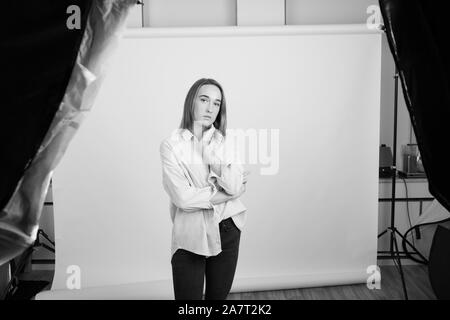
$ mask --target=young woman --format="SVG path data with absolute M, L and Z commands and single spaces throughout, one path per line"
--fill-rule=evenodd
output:
M 186 96 L 181 124 L 179 129 L 161 143 L 160 150 L 163 175 L 163 186 L 170 198 L 170 213 L 173 224 L 172 235 L 172 270 L 175 299 L 202 299 L 204 286 L 206 279 L 205 300 L 225 300 L 231 288 L 237 263 L 241 230 L 245 222 L 246 208 L 238 198 L 245 192 L 248 173 L 239 162 L 236 155 L 230 152 L 235 148 L 226 148 L 226 102 L 222 86 L 214 79 L 200 79 L 193 84 Z

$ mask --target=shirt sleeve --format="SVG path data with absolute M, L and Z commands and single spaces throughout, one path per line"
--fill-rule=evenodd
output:
M 173 149 L 167 141 L 162 141 L 160 148 L 160 153 L 162 165 L 163 184 L 164 188 L 174 205 L 186 212 L 193 212 L 202 209 L 214 209 L 214 207 L 210 200 L 217 192 L 217 189 L 214 184 L 203 188 L 199 188 L 191 186 L 175 156 Z
M 212 160 L 216 164 L 221 166 L 221 177 L 211 170 L 209 176 L 210 177 L 215 177 L 218 185 L 223 188 L 226 193 L 230 195 L 235 195 L 239 192 L 241 187 L 243 183 L 243 179 L 244 169 L 241 163 L 239 156 L 236 151 L 231 148 L 224 148 L 223 146 L 218 148 L 216 152 L 213 153 Z

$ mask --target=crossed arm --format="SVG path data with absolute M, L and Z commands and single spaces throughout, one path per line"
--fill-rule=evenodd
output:
M 228 201 L 232 199 L 239 198 L 246 190 L 246 181 L 247 183 L 246 177 L 248 173 L 244 172 L 244 181 L 243 181 L 239 191 L 235 195 L 231 195 L 227 193 L 222 191 L 219 191 L 209 200 L 215 205 Z
M 163 173 L 163 185 L 171 200 L 176 206 L 187 212 L 193 212 L 202 209 L 212 209 L 214 205 L 222 203 L 241 196 L 245 190 L 245 186 L 247 173 L 243 171 L 239 165 L 222 165 L 219 172 L 211 171 L 209 180 L 215 179 L 217 184 L 202 188 L 198 188 L 190 185 L 185 175 L 184 170 L 179 164 L 172 148 L 166 140 L 160 147 L 160 151 Z M 218 190 L 217 185 L 218 185 L 224 190 Z
M 226 155 L 224 155 L 224 149 L 216 150 L 217 145 L 213 143 L 203 148 L 203 158 L 205 162 L 209 164 L 210 172 L 209 178 L 215 179 L 216 184 L 224 191 L 225 196 L 219 195 L 217 200 L 225 200 L 223 202 L 235 198 L 240 197 L 245 190 L 247 178 L 249 172 L 244 170 L 243 166 L 236 161 L 238 160 L 235 156 L 234 160 L 226 160 Z M 221 156 L 217 155 L 221 153 Z M 226 197 L 228 194 L 229 198 Z

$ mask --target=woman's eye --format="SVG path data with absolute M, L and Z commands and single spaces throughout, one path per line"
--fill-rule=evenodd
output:
M 220 103 L 215 103 L 215 105 L 216 107 L 220 107 Z

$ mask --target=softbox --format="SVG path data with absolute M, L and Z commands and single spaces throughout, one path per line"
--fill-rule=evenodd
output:
M 448 11 L 443 2 L 420 0 L 379 0 L 380 6 L 386 29 L 387 37 L 399 74 L 405 99 L 429 184 L 429 191 L 446 209 L 450 211 L 450 189 L 448 185 L 450 178 L 450 161 L 446 156 L 447 152 L 446 148 L 447 140 L 450 136 L 450 128 L 448 124 L 450 117 L 450 51 L 447 43 L 450 32 L 450 26 L 447 21 Z
M 117 43 L 130 7 L 136 4 L 136 0 L 63 0 L 55 1 L 36 1 L 18 2 L 8 1 L 1 5 L 4 13 L 2 18 L 3 28 L 7 30 L 0 43 L 2 55 L 2 78 L 6 86 L 2 94 L 2 105 L 0 115 L 0 266 L 33 244 L 37 234 L 42 207 L 53 171 L 85 116 L 91 108 L 102 78 L 105 58 L 111 51 L 111 45 Z
M 438 226 L 433 238 L 430 254 L 428 271 L 431 285 L 438 299 L 450 300 L 450 276 L 449 272 L 450 266 L 450 249 L 448 245 L 450 242 L 450 230 L 442 226 Z

